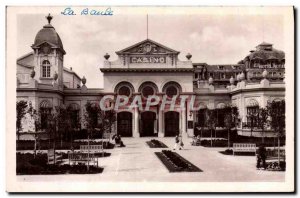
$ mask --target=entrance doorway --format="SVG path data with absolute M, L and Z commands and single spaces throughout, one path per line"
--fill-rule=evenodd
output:
M 142 137 L 157 136 L 157 133 L 153 133 L 155 132 L 156 117 L 156 113 L 150 111 L 146 111 L 141 113 L 140 130 L 140 136 Z
M 123 137 L 132 137 L 132 113 L 128 112 L 121 112 L 117 113 L 117 134 L 121 135 Z
M 164 117 L 165 125 L 165 136 L 168 137 L 173 137 L 177 135 L 179 135 L 179 112 L 173 111 L 168 111 L 170 112 L 166 112 Z

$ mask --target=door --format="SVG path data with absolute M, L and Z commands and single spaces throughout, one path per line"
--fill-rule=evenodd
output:
M 173 111 L 168 111 L 170 112 L 166 112 L 164 118 L 165 116 L 164 122 L 165 120 L 165 136 L 168 137 L 173 137 L 177 135 L 179 135 L 179 112 Z
M 154 129 L 156 117 L 156 113 L 150 111 L 146 111 L 146 112 L 141 113 L 141 127 L 140 136 L 142 137 L 153 136 L 157 136 L 157 133 L 154 133 Z
M 117 134 L 121 135 L 123 137 L 132 137 L 132 113 L 128 112 L 121 112 L 117 113 Z

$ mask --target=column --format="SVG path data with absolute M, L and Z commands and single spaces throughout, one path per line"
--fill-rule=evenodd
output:
M 186 116 L 186 109 L 185 109 L 183 110 L 182 111 L 182 123 L 181 127 L 182 135 L 183 138 L 187 137 L 186 124 L 187 121 Z
M 158 129 L 158 137 L 164 137 L 163 122 L 163 111 L 159 109 L 158 112 L 159 113 L 158 116 L 158 126 L 159 124 Z
M 134 125 L 133 130 L 133 137 L 140 137 L 139 130 L 139 115 L 138 108 L 137 106 L 134 110 L 133 121 L 134 122 L 133 127 Z

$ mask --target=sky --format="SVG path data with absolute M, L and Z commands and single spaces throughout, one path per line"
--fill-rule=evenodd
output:
M 179 60 L 186 60 L 185 55 L 188 53 L 192 54 L 192 61 L 196 63 L 219 64 L 235 64 L 249 54 L 249 51 L 253 49 L 263 41 L 274 44 L 274 48 L 285 51 L 283 25 L 283 17 L 279 15 L 229 15 L 223 16 L 198 14 L 200 15 L 148 15 L 148 37 L 153 40 L 173 49 L 181 52 L 179 56 Z M 111 55 L 110 60 L 112 61 L 117 59 L 115 52 L 130 46 L 147 38 L 147 24 L 146 15 L 131 15 L 118 15 L 102 17 L 88 16 L 72 16 L 54 15 L 51 24 L 54 26 L 62 41 L 66 54 L 64 58 L 64 66 L 68 68 L 72 67 L 73 69 L 80 77 L 85 76 L 87 80 L 86 87 L 93 88 L 103 88 L 103 79 L 102 74 L 99 68 L 103 67 L 104 56 L 105 52 Z M 18 57 L 23 55 L 32 51 L 31 46 L 37 33 L 47 22 L 44 15 L 27 14 L 25 15 L 19 15 L 17 21 L 17 53 Z

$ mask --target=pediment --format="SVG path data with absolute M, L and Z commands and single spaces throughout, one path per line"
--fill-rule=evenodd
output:
M 52 48 L 57 48 L 57 46 L 56 45 L 51 43 L 47 41 L 44 41 L 44 42 L 34 45 L 32 45 L 32 48 L 38 48 L 46 46 L 50 46 Z
M 116 54 L 120 55 L 125 54 L 177 54 L 175 55 L 179 54 L 179 52 L 154 41 L 150 40 L 151 39 L 147 39 L 143 41 L 133 45 L 129 47 L 122 50 L 116 52 Z

